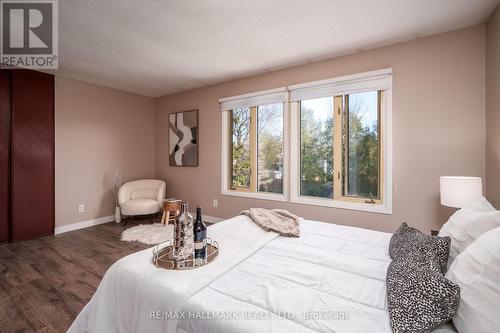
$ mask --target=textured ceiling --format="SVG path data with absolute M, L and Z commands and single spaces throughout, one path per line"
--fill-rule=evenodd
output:
M 266 72 L 286 67 L 429 35 L 457 29 L 485 22 L 500 0 L 263 0 L 60 0 L 59 5 L 59 75 L 154 97 Z

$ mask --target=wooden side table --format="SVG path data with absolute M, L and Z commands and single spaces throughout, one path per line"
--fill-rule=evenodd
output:
M 162 224 L 166 224 L 166 225 L 170 224 L 171 221 L 175 223 L 175 219 L 180 215 L 181 209 L 182 200 L 173 198 L 169 198 L 163 201 L 163 215 L 161 221 Z

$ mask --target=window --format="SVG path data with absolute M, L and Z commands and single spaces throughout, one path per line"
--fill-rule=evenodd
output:
M 392 214 L 392 166 L 391 105 L 392 75 L 390 70 L 382 70 L 355 75 L 297 85 L 289 87 L 290 95 L 291 127 L 291 167 L 290 202 Z
M 283 103 L 274 103 L 249 107 L 241 107 L 230 111 L 231 143 L 231 190 L 274 193 L 283 193 Z
M 380 137 L 380 111 L 382 91 L 372 91 L 369 92 L 345 95 L 344 100 L 344 119 L 345 129 L 342 136 L 345 141 L 343 144 L 343 158 L 345 167 L 343 174 L 343 195 L 348 197 L 357 198 L 367 198 L 372 202 L 375 200 L 381 200 L 380 181 L 381 164 Z
M 257 143 L 257 190 L 261 192 L 278 193 L 283 193 L 283 151 L 284 147 L 283 143 L 284 137 L 283 107 L 283 103 L 277 103 L 258 106 L 257 111 L 257 134 L 258 138 Z
M 251 135 L 252 113 L 254 113 L 254 108 L 244 107 L 231 110 L 232 149 L 232 160 L 231 164 L 232 168 L 231 185 L 231 189 L 250 190 L 252 187 L 252 167 L 252 150 Z
M 287 188 L 286 183 L 287 176 L 286 155 L 286 128 L 287 92 L 285 87 L 261 92 L 220 99 L 223 123 L 222 152 L 222 193 L 227 195 L 251 197 L 282 201 L 286 201 L 285 197 Z
M 242 196 L 299 203 L 392 214 L 392 119 L 391 110 L 392 74 L 391 70 L 376 71 L 302 84 L 256 93 L 220 99 L 223 123 L 222 152 L 222 194 Z
M 333 128 L 334 124 L 333 119 L 333 97 L 312 99 L 300 101 L 300 194 L 305 196 L 333 198 L 333 141 L 334 133 Z
M 341 95 L 340 96 L 300 100 L 300 195 L 304 196 L 361 201 L 368 203 L 376 203 L 380 198 L 380 178 L 379 119 L 381 90 L 361 93 Z

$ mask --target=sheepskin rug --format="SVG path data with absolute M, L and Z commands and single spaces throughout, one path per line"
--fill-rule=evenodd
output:
M 160 223 L 154 223 L 156 224 L 139 225 L 128 229 L 122 232 L 121 239 L 123 241 L 131 242 L 134 241 L 149 245 L 153 245 L 158 244 L 164 242 L 173 238 L 173 224 L 168 225 L 164 225 Z

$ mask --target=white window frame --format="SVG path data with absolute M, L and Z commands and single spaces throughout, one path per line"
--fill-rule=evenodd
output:
M 250 198 L 319 206 L 385 214 L 393 214 L 393 155 L 392 102 L 392 69 L 383 69 L 368 72 L 312 82 L 220 99 L 222 124 L 221 179 L 221 195 Z M 381 204 L 374 204 L 346 201 L 335 199 L 304 196 L 300 196 L 300 119 L 299 100 L 305 98 L 312 98 L 364 92 L 378 90 L 384 91 L 382 103 L 383 107 L 380 114 L 382 119 L 381 133 L 382 162 L 383 195 Z M 229 135 L 230 109 L 243 106 L 256 106 L 270 103 L 279 94 L 286 94 L 283 106 L 283 194 L 231 190 L 229 182 L 230 176 L 230 139 Z
M 221 164 L 221 195 L 240 197 L 286 202 L 288 201 L 288 186 L 290 178 L 289 167 L 289 122 L 290 120 L 289 113 L 288 93 L 286 87 L 275 89 L 220 99 L 222 120 L 222 141 Z M 273 96 L 275 97 L 279 94 L 284 94 L 283 111 L 283 194 L 254 191 L 243 191 L 231 190 L 229 181 L 230 177 L 230 169 L 229 164 L 231 160 L 230 151 L 231 144 L 230 139 L 230 113 L 230 109 L 243 106 L 255 106 L 273 103 Z M 255 159 L 258 159 L 258 154 L 255 154 Z
M 295 203 L 378 213 L 387 214 L 392 214 L 392 151 L 393 147 L 392 140 L 392 69 L 382 70 L 353 75 L 327 80 L 317 81 L 289 87 L 292 92 L 292 100 L 295 96 L 295 101 L 290 102 L 291 131 L 291 147 L 295 147 L 290 152 L 291 161 L 290 176 L 292 180 L 290 186 L 290 202 Z M 300 98 L 307 96 L 308 98 L 325 97 L 331 94 L 336 95 L 370 91 L 384 90 L 381 114 L 383 123 L 381 132 L 382 142 L 382 153 L 383 191 L 382 204 L 373 204 L 347 201 L 335 199 L 304 196 L 300 195 Z M 387 78 L 383 81 L 381 77 Z

